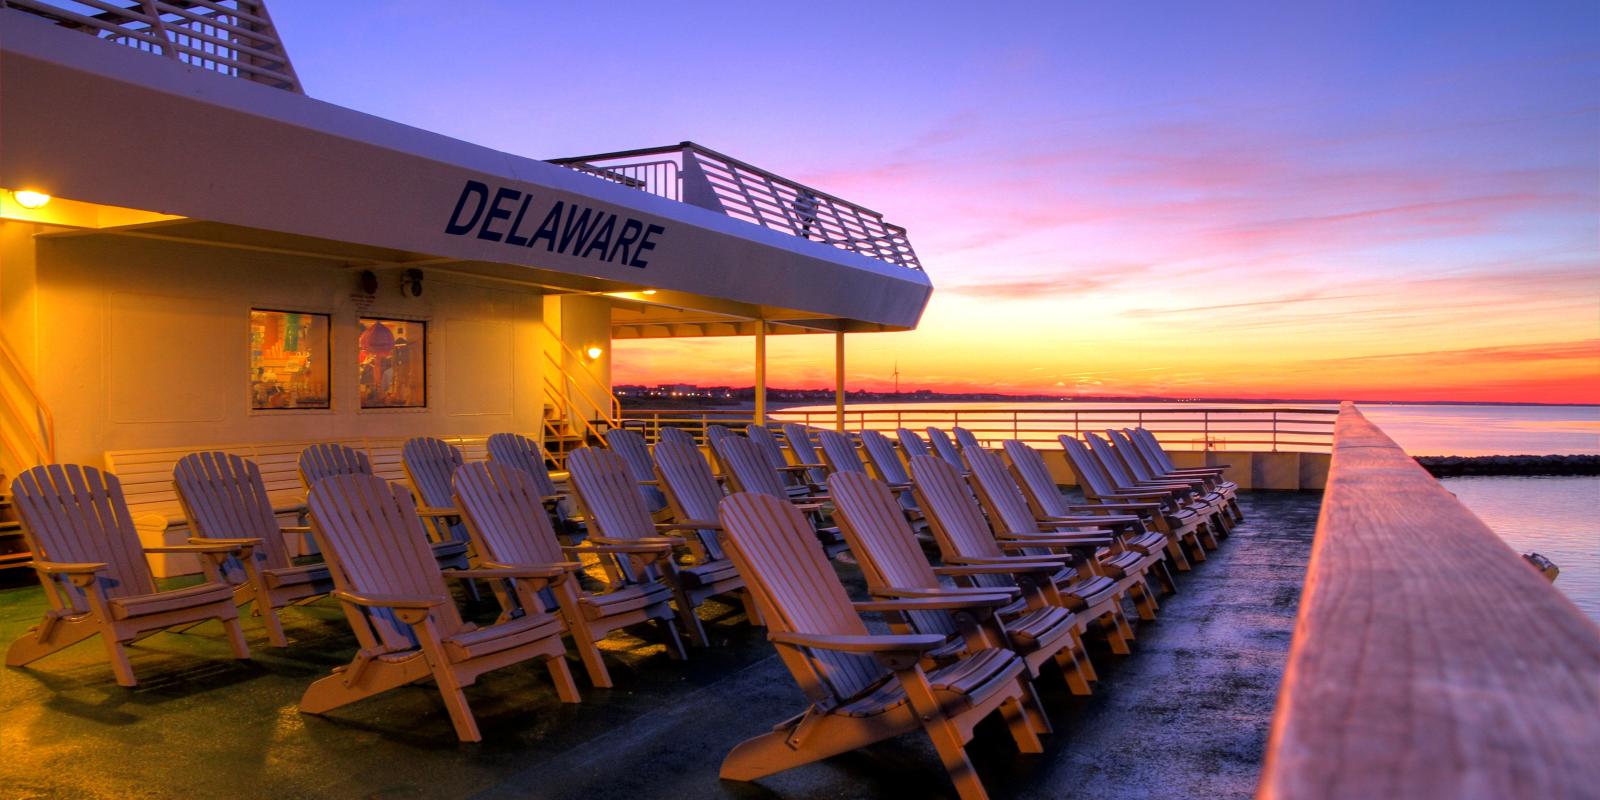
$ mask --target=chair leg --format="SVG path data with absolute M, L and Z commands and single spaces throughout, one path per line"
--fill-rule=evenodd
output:
M 1192 567 L 1184 551 L 1180 540 L 1169 536 L 1166 548 L 1167 555 L 1169 561 L 1171 561 L 1179 572 L 1186 572 L 1191 571 Z
M 925 722 L 924 727 L 933 743 L 961 800 L 987 800 L 988 795 L 964 748 L 964 743 L 952 724 L 941 716 Z
M 240 659 L 249 659 L 250 655 L 239 620 L 236 616 L 229 618 L 220 618 L 235 658 Z M 275 617 L 269 612 L 266 616 L 275 621 Z M 280 629 L 277 634 L 281 637 L 282 633 Z
M 1143 578 L 1133 583 L 1130 587 L 1136 610 L 1141 620 L 1148 621 L 1156 619 L 1156 611 L 1158 607 L 1152 591 Z
M 483 739 L 462 689 L 454 680 L 442 675 L 437 675 L 439 689 L 459 740 L 467 742 L 478 742 Z
M 288 646 L 288 641 L 278 615 L 278 609 L 264 606 L 261 602 L 256 602 L 256 608 L 260 613 L 263 623 L 267 630 L 269 644 L 274 647 L 283 648 Z
M 1010 699 L 1001 704 L 1000 711 L 1008 726 L 1019 750 L 1024 753 L 1035 754 L 1043 752 L 1043 746 L 1030 721 L 1027 711 L 1018 699 Z
M 1098 675 L 1092 661 L 1088 656 L 1086 646 L 1082 636 L 1083 630 L 1075 626 L 1072 635 L 1074 642 L 1074 647 L 1082 673 L 1087 681 L 1098 682 Z
M 576 685 L 563 654 L 547 658 L 545 662 L 557 691 L 559 699 L 565 703 L 578 703 L 581 699 Z
M 668 655 L 674 660 L 686 660 L 688 655 L 677 627 L 671 619 L 660 619 L 660 625 L 665 635 Z
M 112 635 L 102 635 L 111 665 L 118 684 L 122 686 L 131 688 L 136 686 L 137 682 L 129 660 L 122 643 Z
M 1053 727 L 1044 711 L 1033 682 L 1026 677 L 1019 677 L 1019 683 L 1024 693 L 1020 703 L 1031 731 L 1036 734 L 1050 734 L 1054 733 Z
M 749 624 L 756 627 L 765 627 L 765 623 L 762 617 L 753 595 L 748 589 L 740 589 L 738 594 Z
M 1070 693 L 1077 696 L 1086 696 L 1091 695 L 1090 678 L 1083 666 L 1088 660 L 1087 655 L 1080 652 L 1080 646 L 1074 646 L 1061 649 L 1055 656 L 1055 660 L 1064 677 Z
M 695 646 L 704 647 L 709 645 L 709 640 L 702 624 L 696 612 L 696 608 L 688 596 L 687 592 L 681 589 L 677 582 L 673 581 L 674 602 L 680 622 L 691 643 Z
M 1116 611 L 1111 611 L 1099 618 L 1106 625 L 1105 632 L 1109 646 L 1113 653 L 1119 655 L 1127 655 L 1131 654 L 1130 638 L 1124 628 L 1120 613 Z

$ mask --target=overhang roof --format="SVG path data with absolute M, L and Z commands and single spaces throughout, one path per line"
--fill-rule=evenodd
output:
M 659 290 L 663 293 L 716 301 L 772 319 L 806 319 L 814 329 L 888 330 L 914 328 L 932 290 L 925 273 L 761 227 L 688 204 L 654 196 L 536 159 L 519 157 L 94 39 L 26 14 L 0 9 L 0 187 L 37 188 L 59 197 L 188 217 L 199 231 L 238 239 L 267 233 L 424 256 L 441 262 L 488 266 L 507 275 L 589 291 Z M 592 213 L 589 248 L 556 249 L 555 235 L 533 240 L 543 220 L 570 227 L 580 210 Z M 598 247 L 602 230 L 611 230 L 611 240 Z

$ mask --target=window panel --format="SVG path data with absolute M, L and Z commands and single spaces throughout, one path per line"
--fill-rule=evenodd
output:
M 250 313 L 250 359 L 251 407 L 255 410 L 326 409 L 331 408 L 329 386 L 329 342 L 330 320 L 329 315 L 299 312 L 253 309 Z
M 417 321 L 371 318 L 361 318 L 359 339 L 359 383 L 362 408 L 405 408 L 426 406 L 426 323 Z

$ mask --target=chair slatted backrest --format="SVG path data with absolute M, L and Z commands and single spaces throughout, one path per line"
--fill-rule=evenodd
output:
M 902 427 L 896 429 L 896 436 L 901 448 L 904 452 L 907 464 L 912 457 L 923 456 L 932 454 L 922 436 L 912 429 Z
M 981 503 L 993 524 L 1008 533 L 1039 533 L 1040 529 L 1026 498 L 999 455 L 987 450 L 975 449 L 967 452 L 966 457 Z
M 1125 458 L 1137 461 L 1138 467 L 1136 474 L 1152 476 L 1167 473 L 1148 452 L 1145 444 L 1134 428 L 1124 428 L 1119 430 L 1111 429 L 1106 430 L 1117 446 L 1122 447 L 1125 441 L 1128 448 L 1125 454 Z
M 657 444 L 655 452 L 657 474 L 678 522 L 699 521 L 716 522 L 718 507 L 725 495 L 699 448 L 690 443 L 663 440 Z M 701 541 L 711 558 L 720 560 L 724 557 L 714 529 L 704 529 L 697 532 Z
M 933 453 L 960 472 L 965 474 L 966 468 L 959 451 L 948 435 L 942 430 L 931 426 L 926 429 Z
M 853 472 L 837 472 L 829 478 L 829 488 L 836 507 L 835 516 L 873 591 L 892 588 L 936 588 L 940 585 L 897 501 L 887 486 L 865 474 Z M 918 632 L 950 634 L 956 630 L 947 612 L 912 611 L 910 615 Z
M 1005 442 L 1003 447 L 1012 465 L 1013 472 L 1027 491 L 1032 506 L 1037 515 L 1047 517 L 1071 516 L 1071 511 L 1040 452 L 1020 440 L 1011 439 Z
M 605 432 L 604 438 L 610 450 L 621 457 L 635 484 L 632 490 L 640 495 L 648 511 L 652 513 L 666 507 L 665 497 L 658 489 L 644 482 L 654 482 L 654 462 L 647 444 L 642 434 L 632 429 L 613 428 Z
M 860 435 L 862 446 L 873 469 L 879 479 L 890 484 L 908 484 L 910 479 L 892 441 L 881 432 L 873 430 L 861 430 Z
M 614 539 L 636 539 L 655 535 L 654 522 L 624 457 L 612 449 L 582 447 L 569 453 L 566 462 L 573 491 L 592 525 L 602 537 Z
M 846 472 L 857 472 L 866 475 L 868 471 L 849 435 L 843 432 L 823 429 L 816 432 L 820 443 L 824 461 L 831 473 Z
M 718 443 L 730 437 L 734 437 L 738 436 L 737 432 L 724 425 L 718 424 L 711 424 L 706 426 L 706 439 L 708 446 L 714 446 Z
M 810 431 L 806 426 L 795 423 L 784 423 L 782 427 L 787 445 L 799 464 L 809 464 L 820 465 L 822 462 L 810 438 Z M 828 473 L 825 467 L 817 466 L 808 469 L 806 473 L 811 482 L 818 485 L 825 483 Z
M 956 442 L 960 450 L 964 453 L 970 450 L 975 450 L 984 449 L 973 432 L 961 426 L 954 426 L 952 429 Z
M 32 551 L 43 559 L 63 563 L 105 563 L 109 567 L 99 576 L 106 595 L 112 598 L 153 593 L 156 587 L 116 476 L 94 468 L 72 464 L 50 464 L 27 469 L 12 482 L 14 501 L 25 527 L 25 535 Z M 76 610 L 87 610 L 80 592 L 65 579 L 57 581 Z
M 1102 471 L 1098 460 L 1093 457 L 1083 443 L 1067 434 L 1061 434 L 1058 438 L 1077 477 L 1079 484 L 1091 498 L 1102 498 L 1117 494 L 1116 488 L 1112 486 L 1109 477 Z
M 783 453 L 782 448 L 777 438 L 767 426 L 752 422 L 746 426 L 747 437 L 758 446 L 770 464 L 775 469 L 783 469 L 789 463 Z
M 786 500 L 788 495 L 780 476 L 754 442 L 745 437 L 731 437 L 715 446 L 718 458 L 734 491 L 764 494 Z
M 567 561 L 542 502 L 544 496 L 533 477 L 524 471 L 499 461 L 469 463 L 456 470 L 452 482 L 454 499 L 467 521 L 472 539 L 480 557 L 499 564 L 540 565 Z
M 755 598 L 770 630 L 811 634 L 860 636 L 869 634 L 803 515 L 785 499 L 741 492 L 721 501 L 720 515 L 729 554 Z M 778 650 L 799 685 L 814 702 L 829 705 L 855 697 L 881 684 L 890 673 L 871 656 L 818 649 L 799 654 L 786 647 Z
M 309 490 L 308 503 L 318 544 L 330 565 L 337 589 L 360 595 L 403 595 L 438 599 L 441 603 L 432 612 L 441 637 L 452 636 L 464 627 L 448 591 L 409 490 L 373 475 L 346 474 L 323 477 Z M 363 614 L 368 630 L 356 625 L 356 632 L 363 645 L 390 651 L 413 649 L 417 642 L 409 627 L 386 609 L 367 609 Z
M 670 441 L 684 442 L 692 446 L 697 445 L 694 436 L 688 429 L 672 426 L 660 427 L 657 433 L 657 444 Z
M 428 437 L 417 437 L 408 440 L 402 447 L 402 456 L 406 472 L 411 483 L 423 503 L 433 507 L 446 508 L 452 505 L 452 481 L 454 473 L 464 462 L 459 449 L 439 439 Z
M 360 474 L 375 475 L 372 463 L 365 453 L 345 445 L 334 443 L 317 443 L 303 449 L 298 460 L 300 477 L 308 491 L 320 480 L 337 475 Z
M 1153 471 L 1131 440 L 1123 432 L 1109 428 L 1106 433 L 1112 448 L 1121 463 L 1136 481 L 1152 481 L 1159 479 Z
M 1131 429 L 1130 433 L 1143 443 L 1143 450 L 1147 455 L 1151 463 L 1158 472 L 1173 472 L 1176 467 L 1154 433 L 1144 428 Z
M 176 493 L 194 535 L 210 538 L 258 538 L 262 541 L 254 549 L 267 569 L 288 568 L 292 563 L 259 468 L 254 462 L 237 455 L 219 451 L 190 453 L 180 459 L 175 466 L 173 480 Z M 228 567 L 230 578 L 239 579 L 231 558 Z
M 935 536 L 946 558 L 999 558 L 1005 555 L 996 542 L 978 502 L 956 468 L 936 456 L 916 456 L 911 461 L 910 468 L 919 502 L 926 513 Z M 996 586 L 1013 585 L 1005 576 L 981 575 L 976 580 L 981 586 Z
M 1119 455 L 1114 452 L 1110 443 L 1093 432 L 1084 432 L 1089 449 L 1112 485 L 1123 487 L 1133 487 L 1137 482 L 1133 477 Z
M 521 470 L 530 476 L 541 495 L 547 497 L 558 494 L 558 490 L 548 472 L 544 450 L 540 444 L 527 437 L 513 433 L 498 433 L 490 436 L 487 445 L 490 460 Z

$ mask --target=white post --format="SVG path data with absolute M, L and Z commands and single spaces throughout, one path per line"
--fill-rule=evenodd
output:
M 843 432 L 845 428 L 846 387 L 845 382 L 845 334 L 842 330 L 836 333 L 835 362 L 835 385 L 836 389 L 835 400 L 836 430 Z
M 755 420 L 760 424 L 765 424 L 767 420 L 766 409 L 766 333 L 764 320 L 757 320 L 757 330 L 755 340 L 755 358 L 754 413 Z

